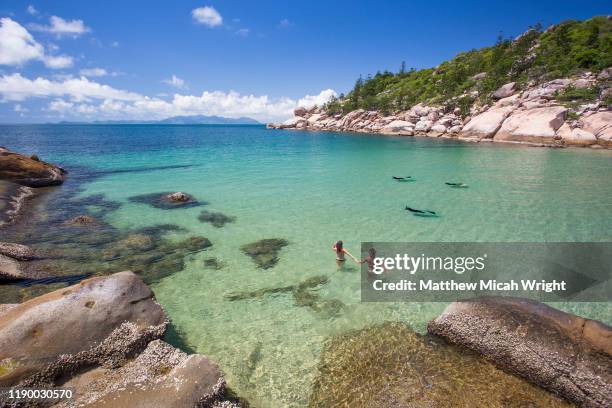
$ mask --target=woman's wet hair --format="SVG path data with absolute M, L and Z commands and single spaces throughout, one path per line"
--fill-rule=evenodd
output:
M 376 252 L 375 248 L 372 247 L 368 249 L 368 253 L 371 258 L 375 258 L 376 256 Z
M 342 240 L 338 240 L 335 245 L 336 251 L 341 251 L 343 248 L 343 242 Z

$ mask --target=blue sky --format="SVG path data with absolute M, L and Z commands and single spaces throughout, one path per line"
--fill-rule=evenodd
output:
M 386 69 L 396 71 L 404 59 L 408 67 L 420 68 L 434 66 L 462 51 L 493 44 L 499 32 L 512 38 L 539 21 L 545 26 L 567 19 L 582 19 L 611 12 L 610 1 L 577 2 L 573 1 L 443 1 L 432 2 L 390 1 L 216 1 L 58 1 L 2 1 L 0 5 L 0 122 L 43 122 L 63 120 L 126 119 L 154 119 L 180 114 L 216 114 L 229 117 L 250 116 L 263 121 L 287 118 L 296 104 L 310 104 L 322 101 L 334 92 L 347 92 L 358 76 Z

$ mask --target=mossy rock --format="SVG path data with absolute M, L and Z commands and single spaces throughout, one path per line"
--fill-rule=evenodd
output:
M 224 227 L 223 226 L 228 223 L 233 223 L 237 218 L 233 216 L 228 216 L 222 213 L 218 212 L 202 211 L 198 218 L 201 222 L 205 222 L 209 223 L 215 227 L 218 228 Z
M 182 208 L 189 208 L 208 204 L 205 202 L 200 202 L 189 196 L 189 199 L 185 201 L 181 201 L 172 199 L 173 192 L 162 192 L 158 193 L 154 193 L 138 195 L 129 197 L 128 200 L 131 202 L 150 205 L 155 208 L 167 210 Z
M 271 239 L 264 239 L 248 244 L 242 246 L 241 250 L 253 259 L 259 268 L 264 269 L 268 269 L 273 267 L 279 262 L 278 254 L 283 247 L 287 246 L 290 243 L 284 239 L 273 238 Z
M 572 405 L 541 389 L 519 378 L 500 370 L 479 356 L 456 348 L 434 338 L 417 334 L 405 324 L 390 322 L 364 329 L 346 332 L 329 339 L 321 356 L 309 403 L 309 407 L 412 407 L 416 408 L 435 407 L 449 407 L 470 408 L 478 406 L 519 408 L 528 407 L 571 407 Z

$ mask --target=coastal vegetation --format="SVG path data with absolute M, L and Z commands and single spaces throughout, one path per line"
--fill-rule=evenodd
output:
M 324 108 L 329 113 L 345 113 L 359 109 L 381 111 L 385 114 L 395 111 L 406 110 L 419 103 L 431 105 L 445 105 L 449 111 L 458 107 L 465 116 L 473 102 L 478 99 L 484 102 L 497 89 L 507 82 L 516 82 L 519 87 L 577 74 L 586 71 L 599 71 L 612 65 L 612 20 L 604 16 L 597 16 L 585 21 L 569 20 L 543 30 L 540 24 L 534 25 L 514 40 L 505 38 L 501 33 L 493 46 L 463 52 L 433 68 L 420 69 L 408 68 L 403 62 L 398 72 L 380 72 L 357 79 L 351 91 L 331 100 Z M 581 90 L 581 97 L 588 98 L 597 93 L 599 89 L 590 89 L 587 95 Z M 572 94 L 568 93 L 566 97 L 571 98 Z

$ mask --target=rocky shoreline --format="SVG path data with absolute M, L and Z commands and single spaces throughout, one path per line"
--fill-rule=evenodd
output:
M 429 106 L 419 103 L 408 110 L 385 115 L 378 111 L 355 110 L 344 114 L 327 112 L 324 107 L 295 108 L 294 117 L 282 123 L 271 123 L 266 126 L 271 129 L 286 129 L 372 133 L 403 136 L 421 136 L 452 139 L 473 142 L 495 142 L 524 144 L 529 146 L 612 148 L 612 107 L 608 105 L 612 94 L 611 84 L 612 68 L 608 68 L 597 74 L 588 72 L 574 78 L 562 78 L 540 84 L 529 83 L 521 90 L 516 82 L 507 83 L 491 94 L 485 103 L 477 101 L 464 113 L 460 107 L 449 110 L 443 106 L 453 106 L 452 100 L 442 106 Z M 596 100 L 591 103 L 581 104 L 558 100 L 561 93 L 569 89 L 590 89 L 596 86 L 602 89 Z M 478 93 L 461 96 L 478 98 Z

